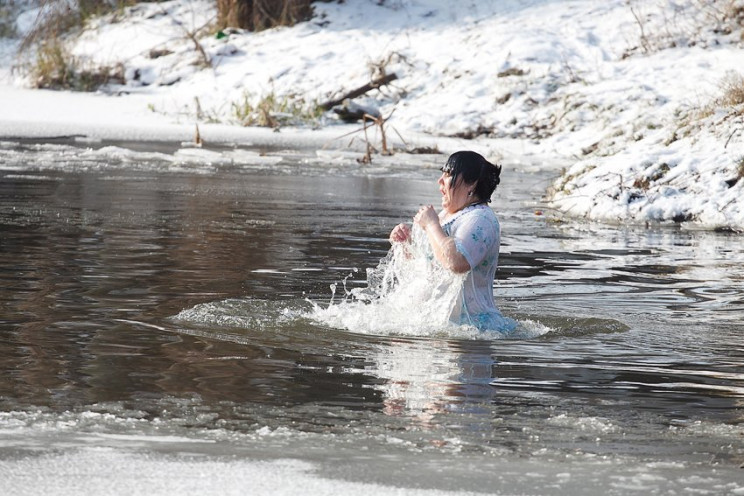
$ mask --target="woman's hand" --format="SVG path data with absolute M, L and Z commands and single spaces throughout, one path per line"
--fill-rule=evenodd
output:
M 411 227 L 407 224 L 401 223 L 396 226 L 391 232 L 389 239 L 391 244 L 395 243 L 406 242 L 410 241 L 411 231 Z
M 426 233 L 433 250 L 435 257 L 443 267 L 455 273 L 465 273 L 469 271 L 470 267 L 468 262 L 464 255 L 457 251 L 457 247 L 454 238 L 447 236 L 440 224 L 438 215 L 432 206 L 428 205 L 420 208 L 413 221 L 420 226 Z
M 420 208 L 418 212 L 414 217 L 414 222 L 418 224 L 423 230 L 427 231 L 430 226 L 434 225 L 439 226 L 439 219 L 438 215 L 432 206 L 428 205 Z

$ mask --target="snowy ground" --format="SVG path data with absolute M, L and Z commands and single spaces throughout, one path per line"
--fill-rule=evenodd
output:
M 388 119 L 387 136 L 395 148 L 436 147 L 444 153 L 467 147 L 513 163 L 538 160 L 548 167 L 565 170 L 547 194 L 556 212 L 612 222 L 681 222 L 691 226 L 744 230 L 744 104 L 725 101 L 725 88 L 740 84 L 742 89 L 744 0 L 693 0 L 663 1 L 521 0 L 452 2 L 445 0 L 356 0 L 314 4 L 315 18 L 296 26 L 255 33 L 232 31 L 216 37 L 214 29 L 198 30 L 214 21 L 216 2 L 209 0 L 177 0 L 139 5 L 89 24 L 85 31 L 66 40 L 70 52 L 81 68 L 110 67 L 124 74 L 123 84 L 110 85 L 93 94 L 28 90 L 34 79 L 28 69 L 34 56 L 15 57 L 16 39 L 0 41 L 0 137 L 78 135 L 91 139 L 192 141 L 197 123 L 205 144 L 220 143 L 331 147 L 361 146 L 361 133 L 343 136 L 360 126 L 341 125 L 330 111 L 311 121 L 307 116 L 315 104 L 335 98 L 384 74 L 397 74 L 394 82 L 355 100 L 359 104 L 376 108 Z M 288 108 L 273 107 L 273 119 L 282 121 L 281 132 L 245 127 L 248 106 L 255 108 L 272 97 Z M 16 20 L 16 30 L 22 34 L 32 26 L 39 10 L 27 9 Z M 379 133 L 371 131 L 370 139 L 380 149 Z

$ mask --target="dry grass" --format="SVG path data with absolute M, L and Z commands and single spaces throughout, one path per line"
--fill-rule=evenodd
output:
M 35 62 L 31 68 L 31 72 L 34 86 L 38 88 L 73 90 L 78 91 L 93 91 L 101 86 L 112 82 L 123 83 L 123 68 L 100 67 L 93 69 L 87 69 L 82 66 L 75 57 L 69 54 L 61 43 L 56 40 L 38 46 Z
M 740 0 L 728 0 L 723 6 L 721 18 L 727 27 L 724 29 L 729 29 L 733 30 L 739 28 L 744 28 L 744 1 Z M 742 39 L 744 39 L 744 33 L 742 33 Z
M 317 103 L 307 103 L 303 98 L 293 95 L 277 96 L 273 91 L 262 97 L 254 104 L 249 93 L 244 94 L 241 100 L 231 103 L 232 116 L 240 125 L 278 128 L 282 125 L 289 124 L 315 124 L 324 111 Z
M 736 107 L 744 104 L 744 77 L 742 74 L 735 72 L 729 72 L 721 82 L 720 86 L 722 93 L 720 97 L 715 102 L 718 106 L 725 107 Z
M 707 46 L 726 41 L 736 43 L 738 39 L 744 40 L 744 0 L 689 0 L 686 6 L 664 0 L 626 0 L 629 11 L 634 18 L 637 29 L 637 44 L 628 48 L 623 55 L 623 59 L 639 53 L 647 54 L 678 46 Z
M 20 48 L 20 54 L 25 60 L 25 67 L 33 79 L 33 83 L 37 88 L 68 89 L 80 91 L 92 91 L 111 82 L 124 83 L 123 68 L 118 66 L 84 67 L 81 61 L 72 56 L 66 47 L 76 34 L 83 30 L 90 19 L 105 15 L 111 16 L 112 22 L 115 22 L 117 15 L 123 13 L 125 8 L 147 0 L 77 0 L 76 4 L 77 8 L 70 8 L 67 0 L 39 0 L 42 13 L 33 28 L 24 39 Z M 211 67 L 211 61 L 198 39 L 202 32 L 216 29 L 213 21 L 197 28 L 191 29 L 174 19 L 176 23 L 183 31 L 183 36 L 192 42 L 198 57 L 195 64 L 201 67 Z M 169 15 L 166 11 L 162 10 L 163 15 Z
M 135 4 L 137 0 L 77 0 L 77 8 L 70 8 L 68 2 L 61 0 L 40 0 L 39 4 L 41 11 L 33 28 L 24 38 L 20 47 L 20 55 L 24 56 L 34 86 L 38 88 L 59 89 L 82 91 L 92 91 L 107 83 L 124 81 L 122 67 L 84 67 L 80 60 L 74 57 L 65 46 L 68 36 L 83 29 L 88 20 L 94 17 L 121 10 L 126 6 Z
M 721 122 L 744 114 L 744 76 L 737 72 L 728 72 L 719 84 L 719 95 L 714 97 L 706 104 L 684 110 L 680 109 L 677 114 L 677 128 L 665 144 L 668 145 L 676 140 L 694 133 L 702 124 L 706 120 L 720 112 L 724 113 Z

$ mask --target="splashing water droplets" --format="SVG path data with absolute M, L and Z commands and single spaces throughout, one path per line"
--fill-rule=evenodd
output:
M 333 295 L 327 309 L 315 304 L 310 317 L 327 325 L 367 334 L 398 335 L 420 335 L 473 336 L 479 332 L 473 328 L 453 324 L 450 319 L 460 306 L 460 289 L 466 275 L 452 273 L 435 262 L 425 234 L 418 226 L 413 226 L 410 243 L 396 243 L 376 268 L 367 268 L 367 287 L 346 290 L 346 282 L 349 276 L 343 280 L 344 298 L 338 302 L 334 301 L 337 285 L 331 285 Z

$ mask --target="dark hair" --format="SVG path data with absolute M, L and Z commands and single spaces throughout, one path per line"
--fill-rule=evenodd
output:
M 441 170 L 451 176 L 451 187 L 454 188 L 457 184 L 458 178 L 462 177 L 463 181 L 468 184 L 476 183 L 473 191 L 482 202 L 491 202 L 490 197 L 500 182 L 501 166 L 491 163 L 478 153 L 471 151 L 458 151 L 449 156 L 447 161 Z

